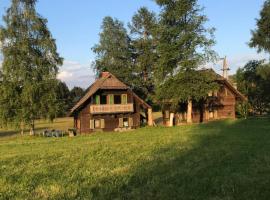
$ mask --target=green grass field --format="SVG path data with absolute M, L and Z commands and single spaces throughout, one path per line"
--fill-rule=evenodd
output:
M 215 200 L 222 199 L 226 200 L 233 199 L 270 199 L 270 122 L 269 118 L 214 122 L 208 124 L 167 128 L 158 127 L 154 128 L 144 128 L 125 133 L 100 133 L 88 136 L 80 136 L 72 138 L 45 138 L 13 135 L 11 138 L 3 129 L 0 135 L 0 199 L 186 199 L 211 199 Z M 62 119 L 52 126 L 69 127 L 72 122 L 70 119 Z M 48 124 L 39 124 L 40 129 Z

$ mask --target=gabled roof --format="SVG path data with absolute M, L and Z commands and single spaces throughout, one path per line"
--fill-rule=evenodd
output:
M 217 75 L 217 81 L 218 81 L 224 84 L 235 94 L 237 98 L 243 101 L 247 101 L 247 97 L 246 97 L 231 84 L 231 82 L 227 81 L 229 80 L 225 78 L 218 74 Z
M 100 89 L 117 89 L 128 90 L 132 92 L 135 99 L 139 102 L 146 108 L 151 108 L 151 106 L 149 105 L 139 97 L 125 84 L 118 79 L 112 74 L 108 72 L 103 72 L 100 78 L 95 81 L 88 89 L 88 90 L 84 96 L 77 102 L 75 106 L 71 109 L 70 114 L 71 115 L 82 106 L 86 101 Z

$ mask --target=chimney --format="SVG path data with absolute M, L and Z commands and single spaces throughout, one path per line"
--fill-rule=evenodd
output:
M 102 78 L 106 77 L 111 73 L 107 72 L 101 72 L 100 74 L 100 78 Z

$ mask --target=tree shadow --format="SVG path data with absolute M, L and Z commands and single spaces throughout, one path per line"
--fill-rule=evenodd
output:
M 81 188 L 78 193 L 93 197 L 93 199 L 268 199 L 270 195 L 269 185 L 270 183 L 270 137 L 268 119 L 262 120 L 255 120 L 246 120 L 215 122 L 199 125 L 192 127 L 193 132 L 190 136 L 190 145 L 181 142 L 181 134 L 179 140 L 152 152 L 150 160 L 141 162 L 134 166 L 129 175 L 120 175 L 117 177 L 107 177 L 94 186 Z
M 20 136 L 20 131 L 18 130 L 0 130 L 0 138 L 9 137 L 13 137 Z M 37 133 L 41 132 L 47 128 L 48 127 L 37 127 L 39 128 L 35 128 L 35 132 Z M 30 130 L 29 129 L 25 129 L 24 131 L 24 135 L 29 135 Z

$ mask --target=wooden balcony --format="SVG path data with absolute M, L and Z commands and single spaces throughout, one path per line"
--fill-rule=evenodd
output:
M 117 104 L 111 105 L 107 104 L 105 105 L 91 105 L 90 108 L 90 113 L 93 114 L 100 114 L 117 113 L 125 113 L 134 112 L 134 109 L 133 104 Z

